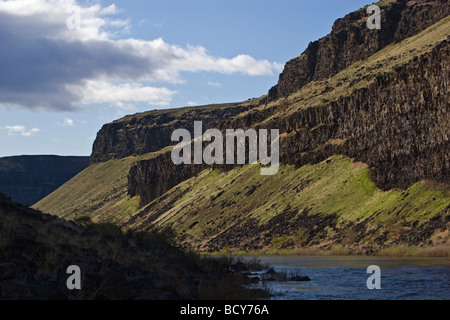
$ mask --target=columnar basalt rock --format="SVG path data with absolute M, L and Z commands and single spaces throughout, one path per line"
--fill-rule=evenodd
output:
M 386 190 L 393 188 L 406 188 L 423 179 L 430 179 L 448 183 L 448 172 L 450 165 L 450 148 L 448 130 L 450 126 L 449 101 L 449 84 L 450 45 L 449 41 L 444 41 L 429 53 L 388 73 L 378 75 L 374 83 L 326 105 L 303 109 L 284 118 L 278 118 L 267 123 L 265 127 L 278 128 L 289 135 L 280 142 L 280 163 L 285 164 L 292 164 L 298 167 L 310 163 L 318 163 L 335 154 L 342 154 L 368 164 L 371 169 L 371 176 L 379 188 Z M 172 163 L 169 152 L 149 160 L 139 161 L 130 169 L 128 189 L 130 195 L 140 195 L 142 204 L 148 203 L 179 183 L 194 176 L 209 166 L 202 165 L 187 165 L 177 166 Z M 242 125 L 248 121 L 241 119 L 230 125 Z
M 409 64 L 400 67 L 390 73 L 378 75 L 376 82 L 366 88 L 358 90 L 348 97 L 342 97 L 326 106 L 306 109 L 298 112 L 284 120 L 272 125 L 278 125 L 282 132 L 296 131 L 281 143 L 281 162 L 299 166 L 309 163 L 316 163 L 334 154 L 343 154 L 368 164 L 372 169 L 372 177 L 380 188 L 387 189 L 398 187 L 405 188 L 423 179 L 430 179 L 448 182 L 448 170 L 450 166 L 450 147 L 448 133 L 450 126 L 449 103 L 450 99 L 449 90 L 450 41 L 444 41 L 430 52 Z M 342 143 L 332 143 L 338 139 Z M 307 129 L 319 126 L 316 130 Z
M 385 6 L 381 4 L 381 30 L 371 30 L 366 27 L 366 22 L 369 16 L 364 8 L 351 13 L 336 21 L 333 26 L 330 34 L 314 42 L 310 43 L 303 54 L 287 62 L 283 71 L 280 75 L 278 84 L 270 89 L 268 97 L 272 100 L 287 96 L 295 92 L 311 81 L 327 79 L 357 61 L 364 60 L 390 44 L 399 42 L 422 31 L 450 14 L 450 4 L 446 1 L 411 1 L 400 0 L 388 2 Z

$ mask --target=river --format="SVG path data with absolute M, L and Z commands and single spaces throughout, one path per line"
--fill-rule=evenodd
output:
M 315 256 L 311 257 L 299 256 L 272 256 L 250 257 L 246 256 L 241 259 L 257 259 L 270 266 L 279 274 L 287 274 L 286 281 L 267 281 L 261 282 L 256 286 L 262 286 L 269 290 L 274 296 L 270 299 L 293 300 L 426 300 L 450 300 L 450 258 L 395 258 L 346 256 Z M 380 289 L 368 289 L 367 282 L 369 277 L 377 275 L 368 272 L 367 268 L 373 265 L 379 266 L 379 279 Z M 302 282 L 290 281 L 294 275 L 308 276 L 311 280 Z M 376 283 L 371 279 L 370 283 Z

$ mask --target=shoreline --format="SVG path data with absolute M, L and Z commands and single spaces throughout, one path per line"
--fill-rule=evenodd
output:
M 266 256 L 316 256 L 320 257 L 335 256 L 345 256 L 378 257 L 401 258 L 450 258 L 450 245 L 437 245 L 435 246 L 420 247 L 416 246 L 394 246 L 380 249 L 371 253 L 369 253 L 357 248 L 348 248 L 341 246 L 337 246 L 327 250 L 315 247 L 291 249 L 274 249 L 249 251 L 241 250 L 232 250 L 212 252 L 199 252 L 200 255 L 211 256 Z

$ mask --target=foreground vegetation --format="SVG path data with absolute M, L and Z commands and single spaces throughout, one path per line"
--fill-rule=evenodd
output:
M 243 286 L 251 281 L 241 274 L 229 272 L 234 259 L 209 259 L 190 252 L 186 252 L 174 246 L 174 232 L 169 227 L 145 232 L 122 232 L 116 225 L 108 223 L 92 223 L 89 218 L 77 219 L 76 223 L 38 212 L 13 202 L 0 193 L 0 299 L 81 299 L 85 300 L 104 299 L 120 300 L 129 299 L 154 300 L 183 299 L 251 299 L 269 296 L 265 291 L 248 289 Z M 65 284 L 70 275 L 65 272 L 70 265 L 79 265 L 82 275 L 81 290 L 69 290 Z

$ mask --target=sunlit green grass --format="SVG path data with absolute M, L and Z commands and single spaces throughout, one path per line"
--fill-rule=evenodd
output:
M 450 198 L 447 191 L 426 182 L 420 182 L 405 190 L 382 191 L 376 187 L 369 177 L 369 169 L 343 156 L 335 156 L 316 165 L 307 165 L 297 169 L 290 166 L 281 166 L 279 173 L 274 176 L 261 176 L 257 165 L 253 166 L 249 165 L 229 172 L 219 172 L 215 170 L 206 170 L 197 176 L 182 183 L 168 192 L 163 198 L 155 200 L 145 208 L 146 215 L 135 222 L 134 229 L 146 224 L 147 218 L 157 215 L 156 224 L 173 226 L 179 234 L 187 235 L 190 242 L 200 243 L 236 224 L 242 223 L 251 218 L 255 218 L 262 224 L 267 223 L 270 219 L 287 211 L 300 213 L 305 209 L 309 210 L 308 215 L 338 215 L 338 226 L 367 219 L 373 224 L 393 228 L 398 223 L 418 221 L 420 223 L 427 221 L 450 205 Z M 273 247 L 278 246 L 288 239 L 273 239 Z M 178 199 L 172 204 L 174 198 Z

